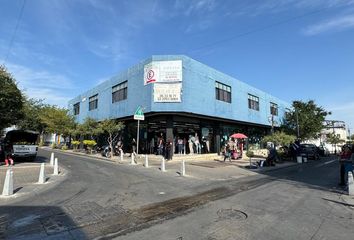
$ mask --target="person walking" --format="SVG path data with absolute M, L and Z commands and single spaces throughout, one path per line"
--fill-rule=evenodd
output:
M 340 156 L 339 164 L 340 162 L 340 184 L 341 186 L 345 186 L 346 182 L 346 176 L 349 171 L 353 171 L 352 160 L 351 161 L 352 153 L 352 149 L 347 145 L 344 145 L 341 153 Z
M 189 135 L 189 139 L 188 142 L 190 154 L 194 154 L 194 150 L 193 146 L 194 144 L 192 135 Z
M 158 142 L 157 151 L 158 155 L 163 155 L 164 147 L 164 141 L 162 137 L 161 136 L 158 140 Z
M 183 154 L 183 140 L 180 136 L 177 141 L 178 150 L 178 154 Z
M 133 138 L 132 141 L 131 145 L 132 147 L 132 155 L 133 153 L 135 157 L 136 155 L 137 144 L 135 138 Z
M 164 157 L 166 160 L 167 161 L 172 160 L 173 150 L 173 144 L 168 138 L 168 142 L 167 140 L 165 148 L 165 153 Z
M 227 143 L 224 148 L 224 163 L 228 158 L 231 163 L 231 152 L 229 143 Z
M 195 138 L 194 142 L 196 149 L 197 154 L 201 154 L 201 145 L 199 139 L 199 137 L 197 133 L 195 133 L 195 137 L 193 138 Z

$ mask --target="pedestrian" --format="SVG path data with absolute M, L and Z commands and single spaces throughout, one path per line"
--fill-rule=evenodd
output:
M 339 164 L 340 162 L 340 185 L 343 186 L 346 184 L 345 176 L 346 176 L 349 171 L 353 171 L 352 160 L 351 161 L 352 153 L 352 149 L 347 145 L 344 145 L 341 153 L 340 156 Z
M 199 137 L 197 133 L 195 133 L 194 142 L 197 154 L 201 154 L 201 145 L 199 139 Z
M 137 144 L 135 138 L 133 138 L 132 141 L 131 145 L 132 147 L 132 156 L 134 153 L 134 157 L 136 154 Z
M 189 144 L 189 152 L 190 154 L 194 154 L 194 150 L 193 145 L 194 145 L 193 138 L 195 138 L 191 136 L 193 135 L 189 135 L 188 146 Z
M 162 137 L 161 136 L 158 140 L 157 153 L 159 155 L 163 155 L 164 147 L 164 141 Z
M 7 166 L 12 165 L 10 166 L 14 165 L 14 161 L 13 158 L 12 158 L 10 153 L 8 153 L 5 159 L 5 166 Z
M 178 154 L 183 154 L 183 140 L 180 136 L 177 141 L 178 150 Z
M 120 138 L 118 142 L 117 141 L 117 146 L 116 147 L 118 151 L 119 156 L 123 155 L 124 154 L 123 149 L 123 142 Z
M 228 158 L 231 163 L 231 152 L 229 143 L 227 143 L 224 148 L 224 163 Z
M 165 149 L 165 153 L 164 157 L 166 160 L 167 161 L 172 160 L 173 150 L 173 145 L 171 141 L 170 140 L 169 138 L 168 141 L 166 143 Z

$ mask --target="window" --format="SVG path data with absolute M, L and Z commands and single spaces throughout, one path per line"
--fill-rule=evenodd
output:
M 226 102 L 231 103 L 231 87 L 227 85 L 217 82 L 215 82 L 215 87 L 216 99 L 222 101 Z
M 278 116 L 278 105 L 274 103 L 270 102 L 270 111 L 271 115 Z
M 97 109 L 98 105 L 98 94 L 95 95 L 90 97 L 89 100 L 89 111 L 96 109 Z
M 80 102 L 77 103 L 73 105 L 73 109 L 74 115 L 78 115 L 80 112 Z
M 251 109 L 259 111 L 259 98 L 256 96 L 249 94 L 248 95 L 248 105 L 249 109 Z
M 113 103 L 127 99 L 127 90 L 128 84 L 127 86 L 127 81 L 126 81 L 112 87 L 112 103 Z

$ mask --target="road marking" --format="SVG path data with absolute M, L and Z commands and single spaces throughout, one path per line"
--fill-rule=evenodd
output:
M 327 161 L 327 162 L 316 165 L 315 167 L 321 167 L 334 162 L 338 160 L 335 159 L 333 160 Z

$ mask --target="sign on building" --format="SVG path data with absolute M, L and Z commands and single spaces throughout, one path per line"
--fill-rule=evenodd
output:
M 154 93 L 153 91 L 154 98 L 154 102 L 181 102 L 181 92 L 182 84 L 180 83 L 160 84 L 156 83 L 155 85 L 154 83 Z
M 149 63 L 144 66 L 144 85 L 146 85 L 152 83 L 160 83 L 177 82 L 181 82 L 182 80 L 182 61 L 180 60 L 176 60 L 174 61 L 153 61 Z

